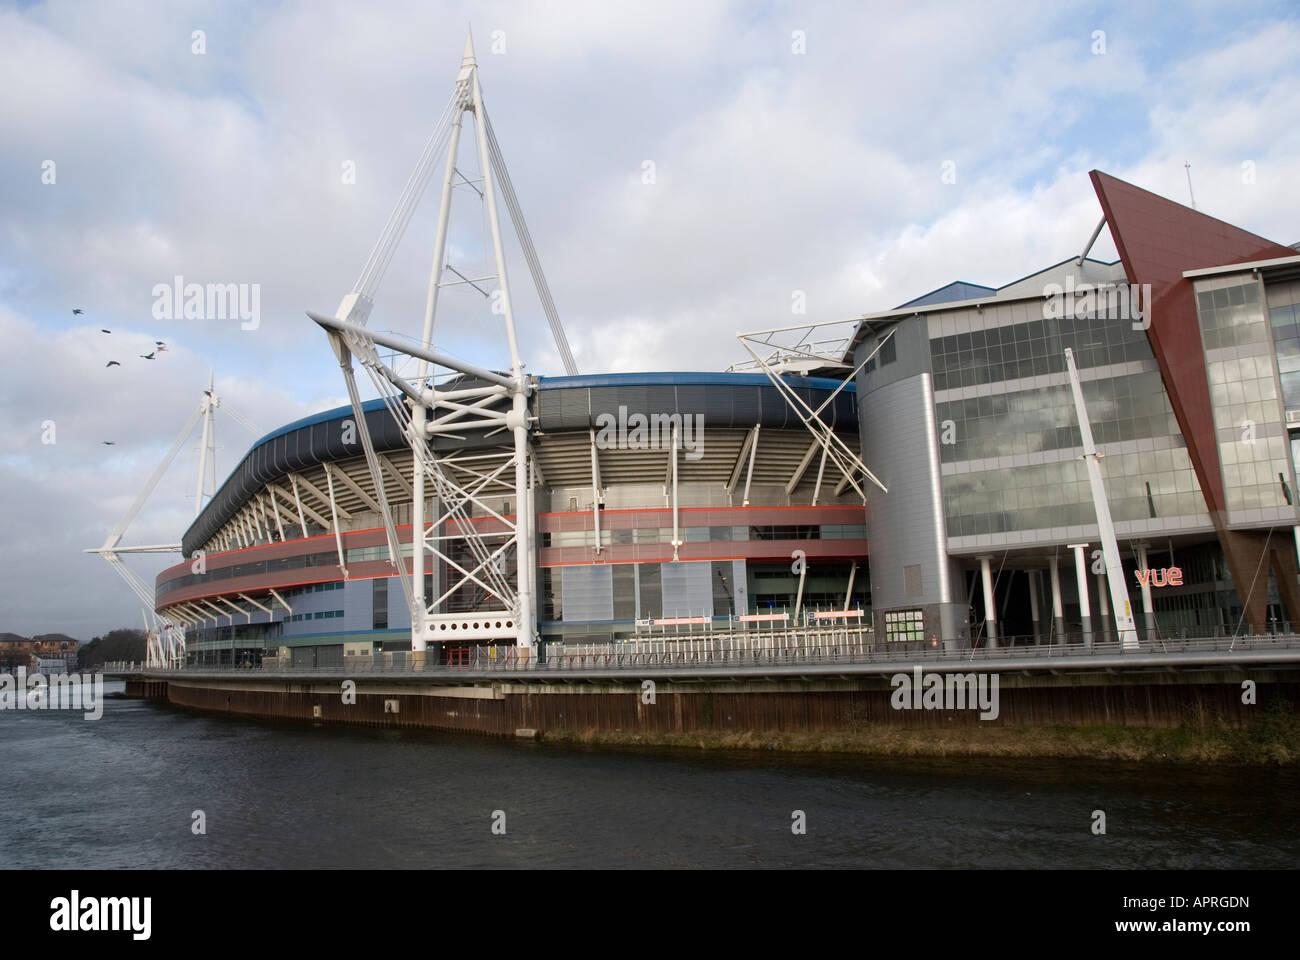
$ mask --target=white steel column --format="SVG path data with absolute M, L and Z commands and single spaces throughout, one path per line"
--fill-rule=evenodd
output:
M 513 382 L 513 409 L 507 419 L 515 440 L 515 481 L 517 514 L 516 533 L 518 646 L 523 652 L 531 649 L 536 630 L 530 568 L 536 564 L 536 554 L 532 524 L 522 521 L 522 511 L 518 511 L 519 500 L 527 501 L 529 445 L 528 436 L 527 386 L 519 353 L 496 202 L 496 193 L 487 139 L 487 120 L 471 41 L 467 36 L 466 55 L 469 62 L 484 193 L 498 274 L 500 298 L 511 358 L 511 371 Z
M 294 501 L 299 520 L 303 538 L 307 538 L 307 533 L 303 507 L 297 481 L 295 475 L 290 474 L 291 485 L 294 496 Z
M 1040 608 L 1039 603 L 1038 580 L 1039 571 L 1034 567 L 1026 571 L 1028 579 L 1031 612 L 1032 630 L 1035 644 L 1040 643 Z
M 671 435 L 670 465 L 671 487 L 671 501 L 673 528 L 672 541 L 674 563 L 679 560 L 679 549 L 682 544 L 680 537 L 678 491 L 678 460 L 677 449 L 678 439 L 677 426 L 674 422 Z
M 1140 582 L 1140 591 L 1142 607 L 1144 615 L 1145 635 L 1147 640 L 1153 639 L 1155 634 L 1155 622 L 1149 574 Z M 1137 547 L 1138 561 L 1138 569 L 1140 573 L 1149 571 L 1148 546 L 1144 543 L 1139 543 Z
M 1053 626 L 1057 642 L 1064 642 L 1064 624 L 1062 594 L 1059 571 L 1059 558 L 1053 554 L 1049 561 L 1052 596 Z
M 593 496 L 593 523 L 595 544 L 594 548 L 596 555 L 601 552 L 600 503 L 601 499 L 601 487 L 598 452 L 596 442 L 596 435 L 594 429 L 589 429 L 592 484 Z
M 802 599 L 808 563 L 806 556 L 800 560 L 800 576 L 797 591 L 795 610 L 792 625 L 798 626 L 800 614 L 802 609 Z
M 821 487 L 825 469 L 827 454 L 827 449 L 823 447 L 821 453 L 821 457 L 815 486 L 811 502 L 813 506 L 818 505 Z
M 201 401 L 203 412 L 203 427 L 200 450 L 195 501 L 195 519 L 202 511 L 206 476 L 211 455 L 210 446 L 214 445 L 212 393 L 212 377 L 210 373 L 210 384 L 209 389 Z
M 1081 617 L 1081 627 L 1084 643 L 1090 647 L 1092 643 L 1092 633 L 1091 614 L 1087 580 L 1087 563 L 1084 551 L 1089 544 L 1085 543 L 1067 545 L 1075 552 L 1075 567 Z
M 431 264 L 421 343 L 427 347 L 432 347 L 434 320 L 443 269 L 459 140 L 463 122 L 463 104 L 468 93 L 466 81 L 474 63 L 474 56 L 468 41 L 457 80 L 457 96 L 460 100 L 453 114 L 446 165 L 441 197 L 434 252 Z M 426 651 L 426 632 L 427 602 L 424 591 L 426 517 L 425 473 L 420 456 L 416 453 L 413 465 L 412 494 L 412 570 L 411 575 L 413 616 L 412 631 L 412 652 Z M 412 443 L 426 444 L 427 406 L 416 402 L 412 407 Z M 424 358 L 419 358 L 415 385 L 423 397 L 432 393 L 427 382 L 430 372 L 430 363 Z
M 1097 574 L 1096 579 L 1097 583 L 1099 616 L 1100 620 L 1099 631 L 1102 642 L 1107 642 L 1111 640 L 1110 610 L 1106 594 L 1106 580 L 1104 574 Z
M 979 557 L 981 570 L 986 629 L 989 647 L 998 647 L 997 620 L 991 569 L 991 556 Z
M 754 428 L 753 439 L 750 449 L 744 491 L 742 501 L 742 506 L 748 507 L 750 503 L 750 492 L 759 438 L 760 425 L 756 424 Z
M 348 579 L 346 564 L 338 517 L 338 510 L 336 505 L 333 481 L 333 473 L 330 465 L 327 460 L 324 465 L 326 474 L 333 529 L 341 572 L 344 579 Z

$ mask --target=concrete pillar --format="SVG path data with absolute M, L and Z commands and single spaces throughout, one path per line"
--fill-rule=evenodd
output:
M 1059 559 L 1055 555 L 1049 559 L 1050 569 L 1050 578 L 1052 593 L 1053 632 L 1058 643 L 1063 642 L 1065 630 L 1064 624 L 1062 595 L 1059 571 Z
M 1106 573 L 1096 575 L 1097 588 L 1099 597 L 1099 617 L 1098 630 L 1100 642 L 1107 642 L 1116 639 L 1112 634 L 1112 624 L 1110 613 L 1108 592 L 1108 579 Z
M 983 591 L 986 632 L 989 647 L 997 647 L 997 617 L 994 599 L 991 565 L 991 556 L 980 557 Z
M 1039 570 L 1035 568 L 1027 570 L 1032 624 L 1032 632 L 1035 644 L 1039 643 L 1041 639 L 1038 585 Z
M 1146 580 L 1140 584 L 1141 603 L 1144 616 L 1145 634 L 1145 639 L 1152 640 L 1155 636 L 1155 622 L 1149 573 Z M 1139 572 L 1149 571 L 1149 564 L 1147 547 L 1146 543 L 1139 543 L 1137 547 Z
M 1087 581 L 1087 560 L 1084 550 L 1090 544 L 1084 543 L 1067 545 L 1075 552 L 1075 567 L 1081 617 L 1082 638 L 1085 646 L 1092 647 L 1092 622 Z

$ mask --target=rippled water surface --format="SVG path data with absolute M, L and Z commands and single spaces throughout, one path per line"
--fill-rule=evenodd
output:
M 143 701 L 109 699 L 102 720 L 86 722 L 79 713 L 0 712 L 0 866 L 29 868 L 328 867 L 1014 867 L 1153 868 L 1295 867 L 1300 861 L 1300 772 L 1294 770 L 1152 766 L 1127 763 L 1063 761 L 882 760 L 844 757 L 586 749 L 427 732 L 343 728 L 238 719 L 187 712 Z M 1092 811 L 1106 811 L 1107 836 L 1091 834 Z M 193 811 L 206 814 L 206 836 L 191 833 Z M 806 813 L 807 835 L 790 831 L 795 810 Z M 506 835 L 493 835 L 494 811 L 504 812 Z

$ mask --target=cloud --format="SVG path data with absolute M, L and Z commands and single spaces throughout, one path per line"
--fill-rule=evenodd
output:
M 91 5 L 59 1 L 4 9 L 0 157 L 0 334 L 12 348 L 3 377 L 0 476 L 8 501 L 0 531 L 22 545 L 4 630 L 91 634 L 138 617 L 100 560 L 76 552 L 98 542 L 142 486 L 215 368 L 222 395 L 266 429 L 336 403 L 342 387 L 333 355 L 304 310 L 332 310 L 357 277 L 449 93 L 471 19 L 492 120 L 581 370 L 720 369 L 743 358 L 735 332 L 885 309 L 957 278 L 996 286 L 1078 253 L 1100 215 L 1086 174 L 1093 166 L 1182 201 L 1188 159 L 1200 209 L 1284 243 L 1295 241 L 1300 199 L 1288 182 L 1300 156 L 1300 133 L 1290 121 L 1300 90 L 1297 17 L 1281 3 L 1243 9 L 1024 4 L 938 5 L 672 3 L 346 3 Z M 379 292 L 373 325 L 414 334 L 423 314 L 437 205 L 437 183 L 426 194 Z M 153 287 L 178 275 L 193 283 L 259 283 L 263 316 L 256 331 L 227 320 L 154 320 Z M 505 365 L 503 328 L 481 297 L 466 286 L 444 288 L 438 348 L 488 366 Z M 560 373 L 557 354 L 513 240 L 507 242 L 522 352 L 531 373 Z M 193 511 L 191 444 L 131 534 L 174 542 Z M 452 265 L 492 273 L 476 192 L 458 188 Z M 248 440 L 225 427 L 222 469 L 231 468 Z M 173 348 L 152 363 L 135 357 L 157 338 Z M 39 443 L 43 420 L 58 423 L 58 444 Z M 57 162 L 57 184 L 41 183 L 43 161 Z M 468 134 L 461 170 L 476 177 Z M 205 31 L 206 54 L 191 52 L 195 29 Z M 1106 53 L 1094 53 L 1095 30 L 1106 30 Z M 796 290 L 806 298 L 807 314 L 791 312 Z M 110 345 L 125 366 L 105 370 Z M 1094 255 L 1115 255 L 1104 234 Z

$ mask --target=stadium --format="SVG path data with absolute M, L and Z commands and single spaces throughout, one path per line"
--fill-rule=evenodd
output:
M 855 630 L 859 641 L 895 649 L 1104 642 L 1288 632 L 1300 621 L 1296 488 L 1300 425 L 1300 253 L 1100 172 L 1089 174 L 1101 217 L 1081 253 L 997 288 L 960 280 L 885 312 L 739 335 L 749 359 L 722 372 L 578 375 L 484 109 L 472 51 L 468 46 L 454 95 L 359 280 L 332 317 L 309 313 L 338 357 L 352 403 L 285 426 L 258 440 L 182 536 L 183 561 L 159 574 L 148 602 L 169 637 L 165 660 L 322 666 L 399 650 L 453 665 L 484 642 L 543 658 L 548 645 L 814 629 L 828 622 Z M 382 275 L 434 165 L 448 155 L 423 338 L 394 337 L 366 325 Z M 462 115 L 475 116 L 482 189 L 496 259 L 495 276 L 471 280 L 446 263 L 446 238 Z M 434 351 L 432 329 L 442 286 L 494 284 L 492 322 L 504 324 L 509 366 L 491 370 Z M 496 203 L 507 209 L 566 370 L 563 376 L 525 376 L 518 348 Z M 1088 256 L 1104 228 L 1120 256 L 1109 264 Z M 353 364 L 368 376 L 378 399 L 362 401 Z M 120 528 L 99 551 L 116 563 Z
M 532 400 L 535 439 L 538 629 L 541 639 L 608 641 L 637 635 L 637 620 L 694 620 L 672 625 L 684 631 L 760 610 L 790 614 L 867 605 L 865 558 L 864 506 L 836 467 L 822 464 L 818 448 L 785 400 L 762 374 L 682 374 L 678 373 L 538 378 Z M 206 573 L 195 573 L 187 560 L 157 578 L 158 613 L 195 619 L 186 636 L 191 652 L 223 662 L 238 661 L 281 647 L 297 662 L 411 648 L 410 612 L 388 556 L 379 501 L 360 444 L 345 442 L 354 411 L 346 406 L 285 426 L 257 442 L 182 539 L 186 557 L 205 553 Z M 405 556 L 411 556 L 412 455 L 379 400 L 364 405 Z M 668 420 L 701 417 L 705 429 L 674 457 L 669 437 L 652 449 L 600 444 L 595 427 L 603 414 L 617 415 L 621 407 Z M 434 443 L 444 471 L 463 486 L 498 472 L 514 450 L 481 436 Z M 491 513 L 515 521 L 516 496 L 505 480 L 487 481 L 469 521 L 490 546 L 502 540 L 505 525 Z M 857 443 L 856 408 L 849 387 L 822 413 L 847 442 Z M 471 621 L 494 600 L 485 588 L 473 584 L 450 596 L 445 610 Z M 458 575 L 454 563 L 469 566 L 460 552 L 425 574 L 425 596 L 438 597 Z M 840 382 L 799 378 L 791 384 L 814 407 L 828 398 Z M 802 592 L 790 558 L 797 549 L 808 557 Z M 440 657 L 454 660 L 462 640 L 442 641 Z M 205 612 L 223 625 L 200 626 Z M 514 569 L 514 553 L 506 553 L 504 567 Z

